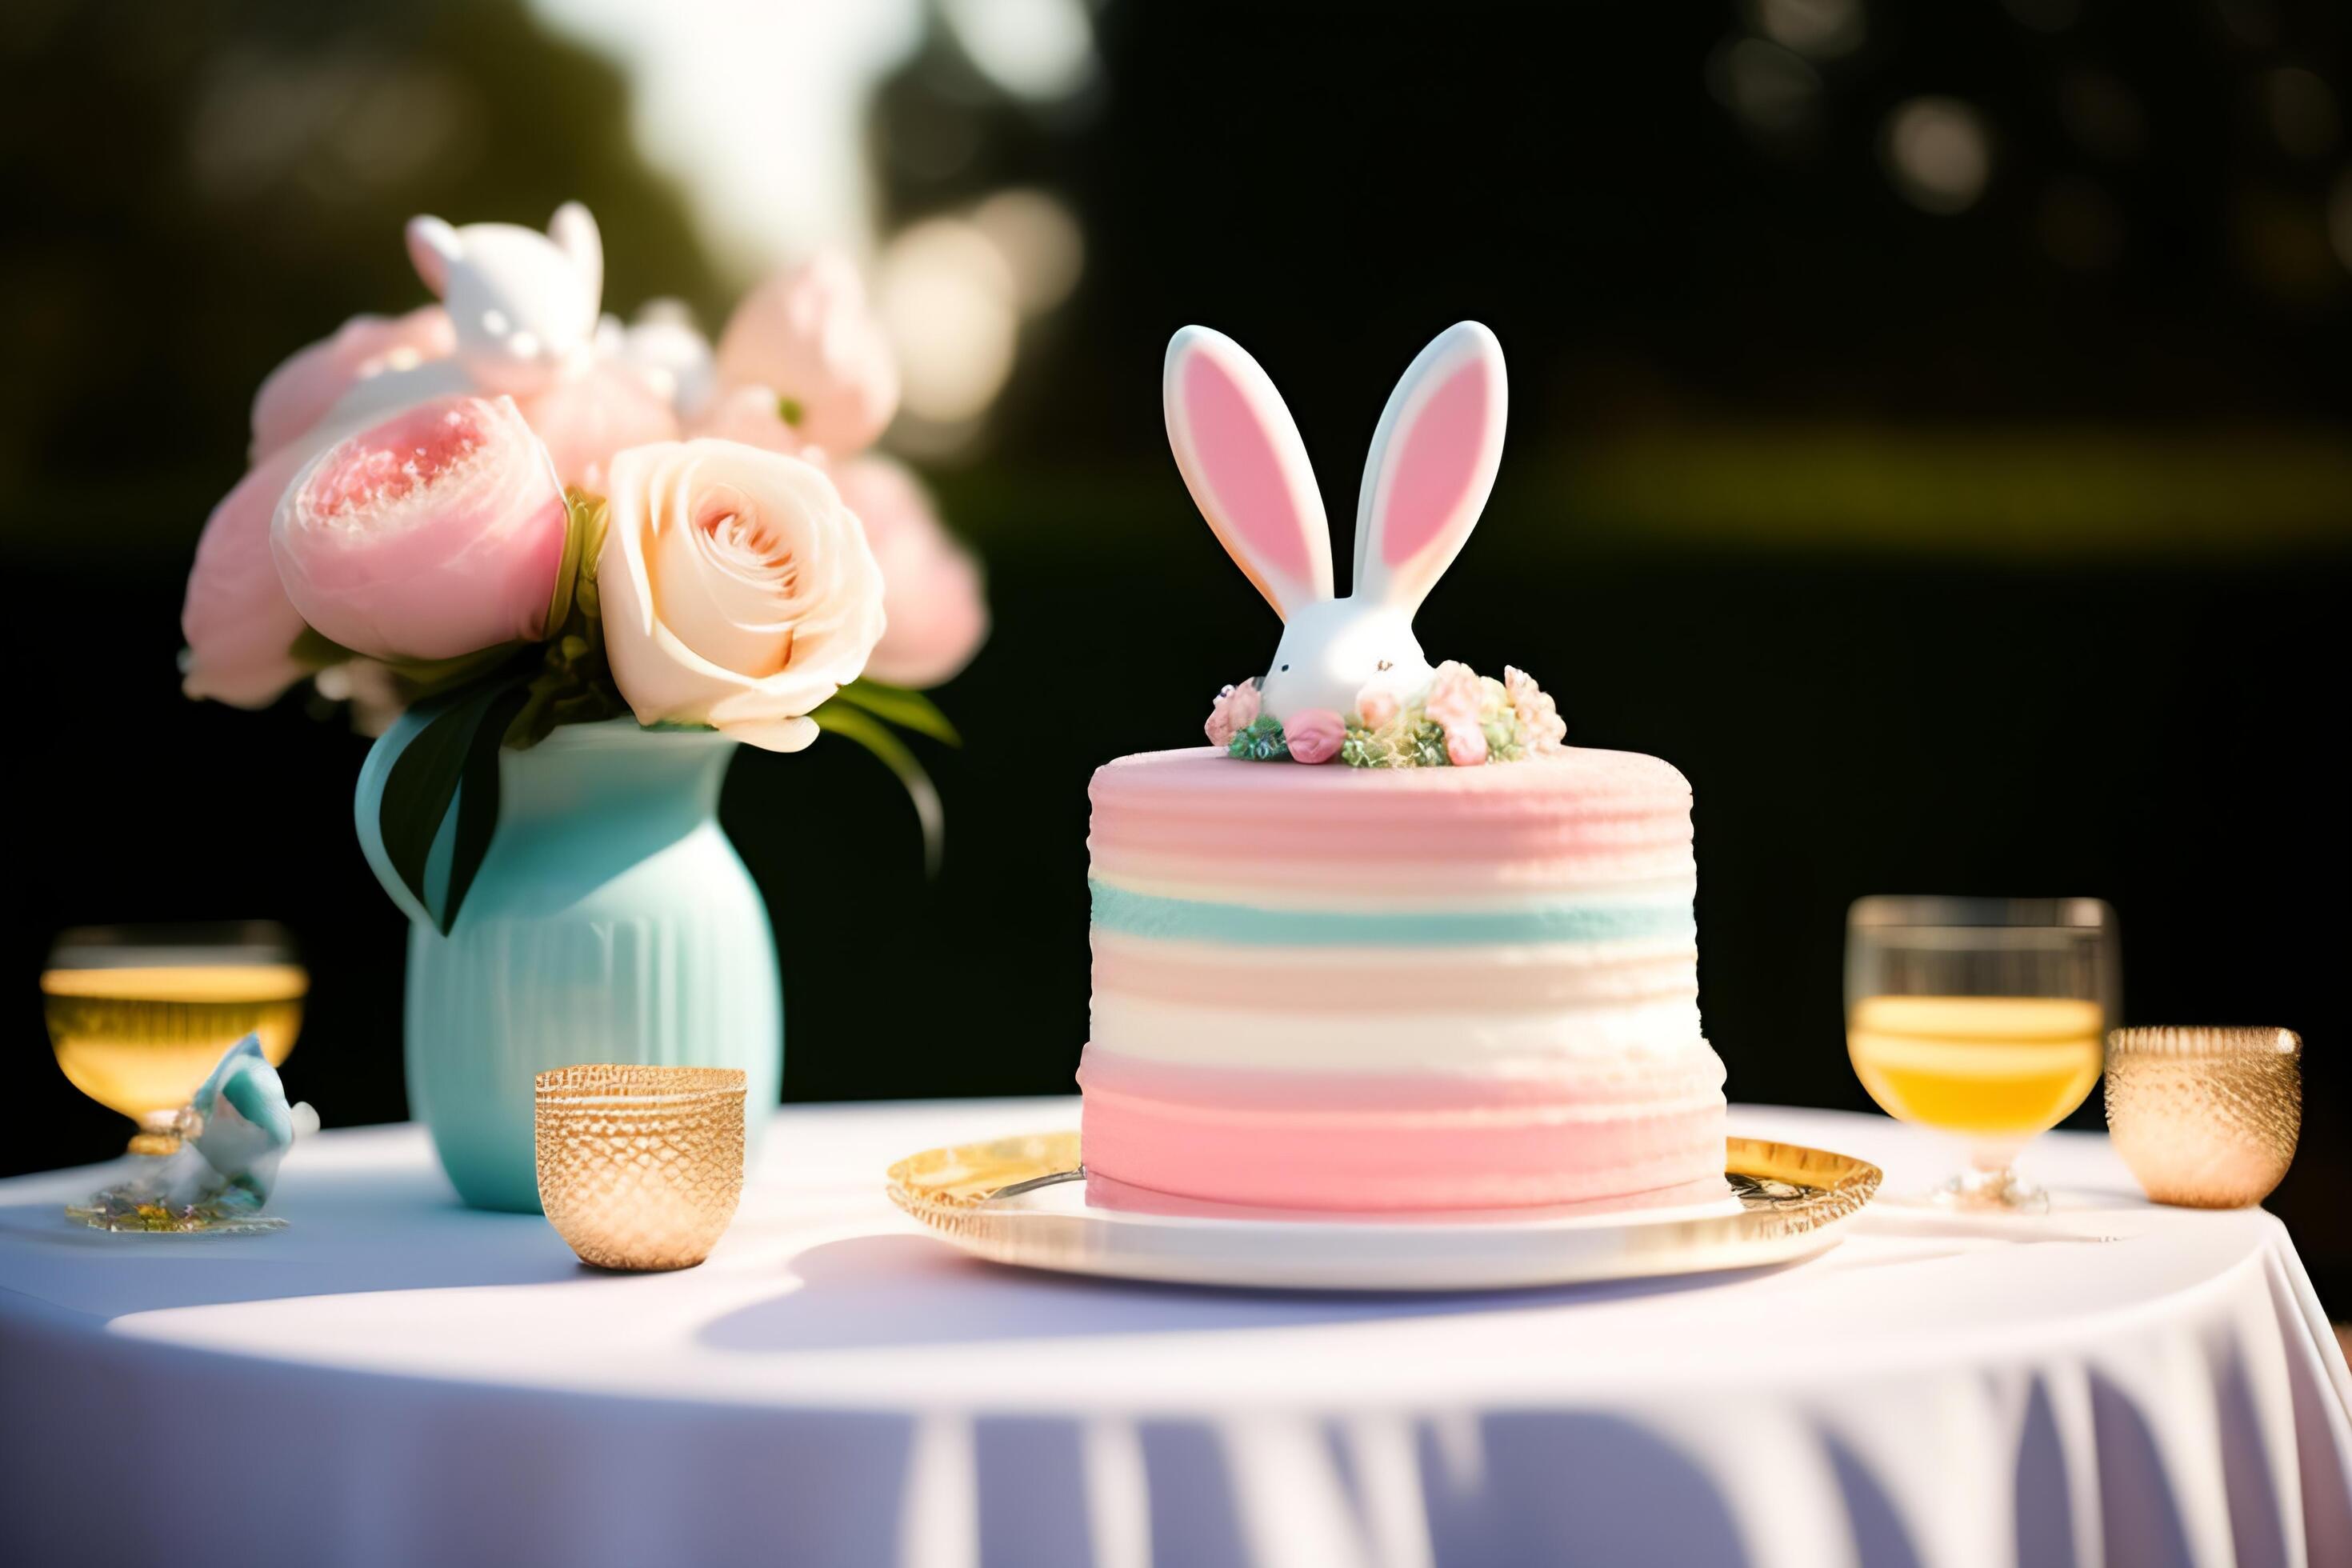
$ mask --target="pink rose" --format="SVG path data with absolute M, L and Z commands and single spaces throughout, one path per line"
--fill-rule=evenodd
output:
M 1359 692 L 1356 700 L 1357 714 L 1366 728 L 1376 730 L 1384 729 L 1395 721 L 1401 711 L 1400 700 L 1394 692 L 1384 688 L 1368 685 Z
M 939 522 L 928 496 L 910 471 L 887 458 L 867 457 L 837 466 L 830 471 L 844 502 L 859 518 L 883 575 L 887 627 L 866 665 L 866 674 L 883 682 L 919 688 L 935 686 L 956 675 L 971 659 L 988 633 L 989 620 L 978 563 Z
M 616 683 L 641 723 L 707 724 L 766 750 L 787 752 L 808 746 L 819 731 L 811 711 L 859 675 L 884 630 L 883 578 L 863 531 L 822 468 L 803 459 L 731 442 L 700 439 L 628 448 L 611 460 L 608 525 L 597 568 L 607 652 Z
M 761 384 L 775 393 L 782 418 L 801 437 L 836 457 L 851 456 L 872 443 L 886 427 L 897 408 L 899 388 L 897 365 L 883 328 L 867 308 L 863 286 L 854 264 L 845 255 L 827 251 L 798 268 L 774 275 L 744 298 L 727 324 L 717 348 L 718 377 L 722 389 Z
M 518 405 L 524 417 L 548 450 L 562 482 L 599 495 L 605 489 L 606 467 L 613 454 L 628 447 L 674 439 L 679 435 L 678 421 L 668 402 L 658 395 L 642 374 L 622 364 L 600 363 L 584 374 L 529 395 Z
M 212 511 L 199 541 L 185 595 L 183 614 L 184 692 L 192 699 L 214 699 L 241 708 L 264 708 L 309 671 L 289 654 L 306 626 L 281 584 L 270 546 L 271 517 L 300 467 L 303 454 L 290 447 L 273 454 L 255 467 Z
M 1341 716 L 1328 710 L 1309 710 L 1291 715 L 1284 723 L 1285 741 L 1292 759 L 1302 763 L 1318 764 L 1328 763 L 1338 755 L 1347 730 Z
M 1427 717 L 1451 731 L 1477 727 L 1485 694 L 1478 676 L 1467 666 L 1457 661 L 1446 661 L 1435 667 L 1423 706 Z
M 1488 759 L 1488 745 L 1482 730 L 1474 724 L 1462 728 L 1447 727 L 1445 731 L 1445 745 L 1449 762 L 1457 768 L 1484 764 Z
M 384 660 L 435 660 L 544 636 L 568 526 L 564 495 L 552 461 L 509 397 L 485 398 L 458 395 L 421 404 L 327 448 L 306 468 L 278 505 L 271 532 L 272 549 L 288 597 L 310 626 L 338 645 Z
M 1229 745 L 1234 735 L 1245 729 L 1258 718 L 1261 706 L 1260 693 L 1255 682 L 1245 682 L 1240 685 L 1223 688 L 1215 700 L 1205 728 L 1208 738 L 1219 747 Z
M 266 378 L 255 397 L 252 412 L 252 458 L 257 463 L 313 428 L 352 384 L 388 369 L 401 369 L 454 354 L 457 336 L 446 309 L 434 304 L 395 318 L 363 315 L 352 318 L 331 337 L 303 348 L 284 362 Z

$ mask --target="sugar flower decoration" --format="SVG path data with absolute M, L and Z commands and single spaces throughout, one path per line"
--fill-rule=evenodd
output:
M 1566 731 L 1565 722 L 1559 714 L 1553 699 L 1540 688 L 1533 679 L 1517 668 L 1506 666 L 1504 685 L 1509 694 L 1517 725 L 1528 736 L 1529 748 L 1538 752 L 1553 752 L 1563 748 Z
M 1236 759 L 1320 763 L 1335 760 L 1354 768 L 1465 767 L 1517 762 L 1564 749 L 1565 726 L 1551 698 L 1523 672 L 1507 666 L 1503 681 L 1482 677 L 1465 664 L 1440 664 L 1421 690 L 1401 692 L 1384 685 L 1368 685 L 1358 692 L 1352 712 L 1308 710 L 1292 715 L 1286 724 L 1264 710 L 1261 690 L 1255 680 L 1222 690 L 1205 727 L 1209 739 Z
M 1206 734 L 1212 742 L 1222 747 L 1230 746 L 1237 732 L 1246 729 L 1259 717 L 1261 702 L 1258 688 L 1254 679 L 1236 686 L 1226 686 L 1221 689 L 1205 727 Z
M 1284 738 L 1292 760 L 1303 763 L 1318 764 L 1329 762 L 1339 755 L 1346 735 L 1346 723 L 1339 713 L 1327 710 L 1310 710 L 1292 715 L 1284 726 Z

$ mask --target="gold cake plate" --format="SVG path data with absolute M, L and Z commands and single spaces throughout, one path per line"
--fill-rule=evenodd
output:
M 1639 1198 L 1570 1207 L 1350 1215 L 1251 1208 L 1124 1192 L 1118 1208 L 1091 1201 L 1076 1131 L 1060 1131 L 925 1151 L 889 1167 L 887 1194 L 896 1205 L 968 1254 L 1002 1264 L 1109 1278 L 1250 1289 L 1390 1291 L 1484 1290 L 1688 1274 L 1785 1264 L 1828 1249 L 1878 1188 L 1882 1172 L 1862 1160 L 1799 1145 L 1738 1137 L 1727 1140 L 1725 1180 Z

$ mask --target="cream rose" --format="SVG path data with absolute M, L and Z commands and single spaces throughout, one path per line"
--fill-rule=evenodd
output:
M 708 724 L 769 751 L 794 751 L 812 743 L 819 728 L 807 714 L 860 673 L 884 629 L 883 578 L 859 523 L 822 469 L 801 458 L 722 440 L 703 438 L 627 448 L 610 459 L 607 531 L 599 554 L 598 581 L 607 651 L 615 681 L 641 723 Z

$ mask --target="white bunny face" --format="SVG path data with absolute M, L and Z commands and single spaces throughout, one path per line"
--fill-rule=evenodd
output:
M 1402 696 L 1426 683 L 1433 670 L 1412 632 L 1410 615 L 1393 607 L 1336 598 L 1310 603 L 1287 619 L 1271 667 L 1262 679 L 1261 695 L 1265 709 L 1279 718 L 1318 709 L 1346 715 L 1356 708 L 1358 696 L 1369 684 L 1383 687 Z
M 1163 398 L 1171 448 L 1191 493 L 1218 538 L 1286 623 L 1262 687 L 1263 707 L 1279 720 L 1316 709 L 1348 714 L 1367 685 L 1406 693 L 1430 679 L 1431 668 L 1412 631 L 1412 617 L 1474 528 L 1495 480 L 1506 423 L 1507 384 L 1499 345 L 1484 325 L 1463 321 L 1441 334 L 1410 365 L 1383 410 L 1370 449 L 1360 502 L 1354 577 L 1349 596 L 1335 597 L 1328 528 L 1321 501 L 1296 426 L 1263 370 L 1235 342 L 1206 328 L 1186 327 L 1174 335 L 1164 367 Z
M 527 395 L 583 371 L 592 360 L 598 325 L 603 276 L 601 238 L 588 210 L 574 202 L 558 209 L 546 236 L 512 225 L 484 223 L 455 227 L 431 216 L 414 218 L 406 230 L 410 253 L 420 275 L 448 308 L 457 340 L 457 357 L 476 386 L 487 392 Z

